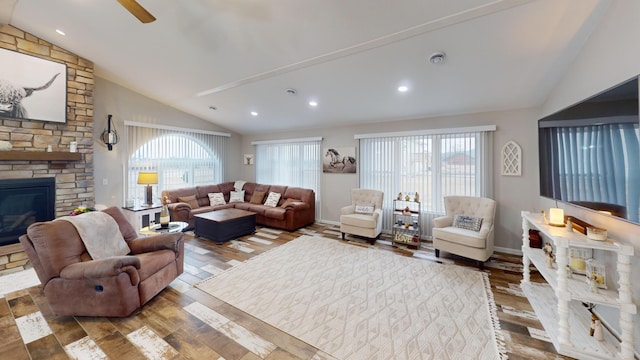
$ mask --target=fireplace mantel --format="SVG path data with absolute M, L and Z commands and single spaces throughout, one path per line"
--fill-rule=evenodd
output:
M 36 160 L 53 161 L 76 161 L 81 160 L 81 153 L 73 152 L 47 152 L 25 151 L 0 151 L 0 161 L 18 161 L 23 160 L 32 161 Z

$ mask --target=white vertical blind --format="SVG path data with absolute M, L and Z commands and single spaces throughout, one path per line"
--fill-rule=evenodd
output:
M 422 207 L 422 228 L 427 230 L 426 235 L 430 235 L 432 216 L 444 213 L 443 197 L 448 195 L 491 196 L 492 175 L 492 131 L 459 132 L 455 131 L 449 134 L 443 133 L 432 134 L 371 137 L 360 137 L 360 162 L 359 187 L 382 190 L 385 194 L 383 206 L 383 229 L 391 232 L 392 222 L 393 201 L 399 192 L 419 194 Z
M 158 172 L 158 184 L 153 186 L 154 202 L 158 203 L 161 190 L 207 184 L 215 184 L 224 181 L 229 138 L 228 136 L 209 133 L 169 128 L 154 128 L 146 126 L 138 126 L 126 124 L 125 131 L 129 155 L 126 176 L 126 199 L 134 200 L 138 204 L 142 204 L 144 197 L 144 187 L 137 184 L 137 176 L 140 171 L 153 171 Z
M 256 169 L 256 182 L 266 184 L 293 186 L 314 189 L 316 197 L 316 218 L 321 218 L 320 211 L 321 207 L 320 184 L 322 163 L 321 152 L 321 139 L 300 139 L 295 141 L 291 140 L 260 142 L 253 143 L 256 147 L 256 155 L 255 159 Z

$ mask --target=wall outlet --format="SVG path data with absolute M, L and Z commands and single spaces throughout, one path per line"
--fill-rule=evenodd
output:
M 103 178 L 102 183 L 104 185 L 108 185 L 108 180 L 107 178 Z

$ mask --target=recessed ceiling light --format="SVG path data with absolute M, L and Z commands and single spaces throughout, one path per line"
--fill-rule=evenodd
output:
M 402 93 L 407 92 L 409 90 L 408 86 L 406 86 L 402 85 L 404 86 L 399 86 L 397 90 Z
M 65 32 L 61 31 L 63 30 L 57 29 L 55 30 L 59 35 L 66 36 Z
M 438 52 L 434 53 L 430 56 L 429 61 L 433 64 L 440 64 L 444 62 L 446 58 L 446 54 L 443 52 Z
M 253 116 L 258 116 L 258 113 L 256 111 L 252 111 L 250 114 Z
M 318 102 L 316 101 L 312 101 L 314 100 L 308 102 L 309 106 L 313 107 L 317 107 L 318 106 Z

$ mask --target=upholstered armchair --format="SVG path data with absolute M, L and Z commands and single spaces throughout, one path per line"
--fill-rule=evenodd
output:
M 494 221 L 496 206 L 496 201 L 488 198 L 461 196 L 446 196 L 444 202 L 446 216 L 435 218 L 433 222 L 433 243 L 436 257 L 440 256 L 440 250 L 478 261 L 479 268 L 483 268 L 484 262 L 488 260 L 494 251 Z
M 167 233 L 138 238 L 138 234 L 117 207 L 109 207 L 102 212 L 109 215 L 95 214 L 109 231 L 101 231 L 105 238 L 111 235 L 121 241 L 114 251 L 124 255 L 107 256 L 111 248 L 101 253 L 100 259 L 93 259 L 80 233 L 88 234 L 79 227 L 63 217 L 52 221 L 33 223 L 19 239 L 42 284 L 45 296 L 55 315 L 99 316 L 118 317 L 128 316 L 159 293 L 183 271 L 184 245 L 181 233 Z M 89 245 L 89 249 L 94 256 L 98 253 Z M 76 216 L 82 218 L 92 213 Z
M 345 240 L 345 234 L 349 234 L 356 235 L 368 238 L 372 245 L 375 242 L 382 230 L 382 212 L 383 192 L 378 190 L 356 188 L 351 190 L 351 205 L 342 208 L 340 219 L 340 230 L 342 234 L 342 239 Z

